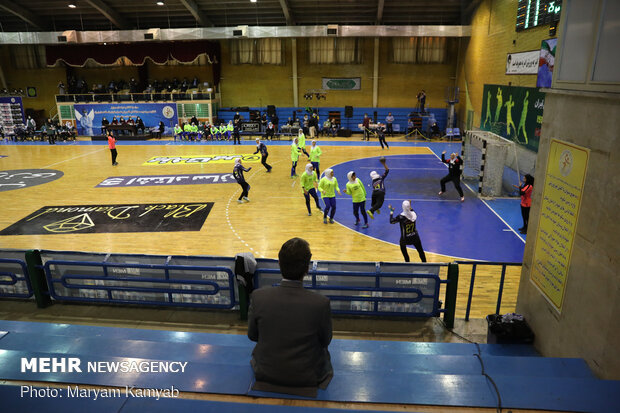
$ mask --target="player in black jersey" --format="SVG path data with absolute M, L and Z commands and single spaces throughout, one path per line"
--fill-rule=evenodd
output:
M 414 245 L 419 255 L 422 262 L 426 262 L 426 258 L 419 235 L 416 228 L 416 223 L 417 217 L 416 213 L 412 210 L 410 201 L 406 200 L 402 204 L 403 212 L 394 218 L 393 214 L 394 210 L 392 206 L 388 205 L 390 212 L 390 223 L 392 224 L 399 223 L 401 235 L 400 238 L 400 248 L 406 262 L 411 262 L 407 251 L 407 245 Z
M 438 195 L 442 195 L 446 191 L 445 184 L 450 181 L 452 181 L 455 187 L 461 198 L 460 199 L 462 203 L 465 199 L 462 189 L 460 185 L 460 176 L 462 172 L 462 168 L 463 162 L 462 158 L 455 153 L 451 154 L 449 159 L 446 159 L 445 156 L 446 151 L 443 151 L 441 157 L 442 162 L 447 164 L 449 171 L 448 175 L 441 179 L 440 184 L 441 190 Z
M 242 162 L 240 158 L 235 158 L 235 165 L 233 171 L 233 176 L 242 188 L 242 193 L 238 199 L 238 203 L 243 203 L 243 199 L 247 202 L 250 201 L 248 197 L 250 186 L 245 180 L 243 172 L 248 172 L 253 168 L 247 168 L 243 167 Z
M 384 181 L 388 174 L 389 170 L 386 164 L 386 160 L 383 156 L 379 159 L 385 169 L 384 175 L 380 175 L 375 171 L 370 172 L 370 174 L 372 181 L 371 185 L 373 189 L 371 201 L 371 208 L 367 210 L 367 214 L 374 220 L 374 212 L 380 213 L 380 209 L 384 203 L 385 193 L 386 193 L 385 188 Z

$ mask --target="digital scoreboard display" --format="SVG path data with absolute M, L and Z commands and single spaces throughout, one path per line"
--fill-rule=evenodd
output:
M 518 4 L 516 24 L 516 31 L 522 31 L 534 27 L 548 24 L 559 21 L 562 4 L 562 0 L 519 0 Z

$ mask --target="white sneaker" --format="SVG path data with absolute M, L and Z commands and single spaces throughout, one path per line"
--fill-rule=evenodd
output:
M 443 193 L 443 191 L 441 191 L 437 194 L 440 195 L 444 194 Z
M 243 200 L 247 201 L 245 202 L 250 202 L 249 198 L 247 197 L 243 197 Z
M 237 200 L 238 203 L 241 204 L 243 203 L 243 200 Z

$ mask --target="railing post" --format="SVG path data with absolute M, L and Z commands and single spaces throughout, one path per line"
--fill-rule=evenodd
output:
M 446 287 L 445 300 L 444 322 L 447 328 L 453 328 L 454 324 L 458 283 L 459 272 L 458 263 L 449 263 L 447 275 L 448 282 Z
M 498 296 L 496 310 L 495 314 L 500 314 L 501 303 L 502 299 L 503 289 L 505 278 L 506 269 L 507 265 L 505 264 L 506 263 L 502 264 L 502 269 L 500 282 Z
M 40 268 L 42 262 L 39 250 L 28 250 L 25 255 L 28 272 L 36 303 L 38 308 L 44 308 L 50 306 L 52 303 L 49 293 L 44 271 Z
M 465 320 L 469 322 L 469 318 L 470 312 L 472 299 L 473 297 L 473 293 L 475 281 L 475 277 L 477 265 L 476 263 L 472 264 L 472 269 L 470 281 L 470 285 L 466 309 Z

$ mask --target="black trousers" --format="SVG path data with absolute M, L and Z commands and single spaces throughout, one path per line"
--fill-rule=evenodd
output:
M 462 198 L 464 196 L 463 191 L 460 185 L 460 175 L 453 175 L 449 174 L 442 178 L 440 182 L 441 186 L 441 191 L 444 192 L 446 191 L 445 184 L 450 181 L 452 181 L 457 191 Z
M 527 231 L 529 220 L 530 207 L 527 207 L 521 206 L 521 210 L 523 221 L 523 230 L 526 231 Z
M 371 205 L 370 212 L 373 213 L 381 208 L 384 202 L 385 194 L 385 192 L 377 191 L 373 191 L 371 199 Z
M 384 143 L 386 148 L 387 147 L 389 150 L 389 147 L 385 139 L 385 136 L 380 134 L 378 137 L 380 145 L 381 145 L 382 149 L 384 148 Z
M 426 258 L 425 253 L 423 249 L 421 241 L 417 232 L 416 233 L 409 241 L 409 242 L 405 239 L 401 237 L 400 244 L 401 251 L 406 262 L 410 262 L 410 258 L 407 251 L 407 245 L 414 245 L 419 255 L 421 262 L 426 262 Z
M 392 135 L 393 137 L 393 124 L 391 123 L 387 123 L 386 126 L 386 134 L 389 133 L 391 137 Z
M 266 171 L 270 171 L 272 168 L 266 161 L 268 157 L 268 153 L 267 155 L 262 155 L 261 158 L 261 164 L 268 170 Z
M 112 161 L 113 166 L 116 162 L 117 156 L 117 150 L 115 149 L 110 149 Z
M 56 138 L 55 134 L 48 134 L 48 143 L 51 144 L 55 144 Z
M 240 200 L 244 197 L 247 197 L 249 193 L 250 186 L 247 182 L 243 181 L 244 182 L 239 182 L 239 184 L 242 188 L 242 192 L 238 199 L 239 200 Z
M 238 131 L 234 131 L 233 134 L 234 144 L 241 144 L 240 139 L 240 133 Z

